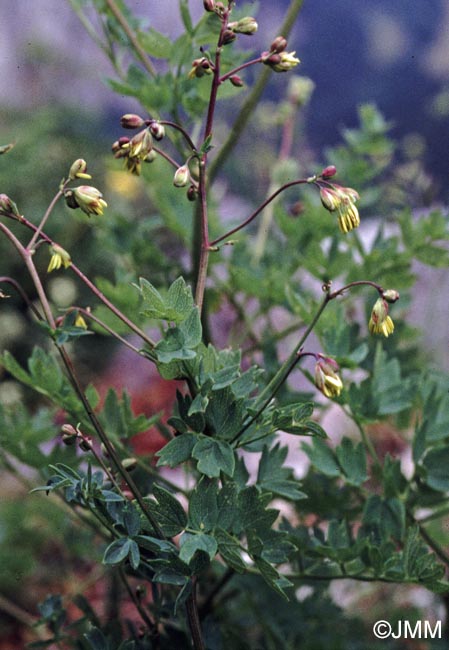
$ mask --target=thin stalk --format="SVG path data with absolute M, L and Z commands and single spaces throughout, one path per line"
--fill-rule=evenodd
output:
M 233 228 L 223 235 L 210 242 L 210 247 L 213 247 L 225 239 L 226 239 L 247 226 L 264 210 L 266 206 L 270 204 L 279 194 L 291 187 L 298 185 L 306 184 L 310 181 L 306 179 L 300 179 L 298 180 L 289 182 L 283 185 L 275 191 L 243 222 L 237 226 Z
M 248 61 L 239 66 L 225 74 L 220 78 L 220 84 L 222 83 L 234 75 L 238 72 L 255 64 L 261 63 L 263 60 L 262 56 L 257 58 L 249 61 Z
M 118 573 L 123 584 L 129 596 L 140 615 L 143 621 L 151 632 L 153 636 L 159 635 L 158 631 L 157 626 L 151 619 L 139 600 L 135 593 L 129 584 L 127 577 L 123 569 L 121 567 Z
M 52 200 L 47 209 L 42 219 L 37 228 L 32 236 L 30 241 L 27 246 L 28 251 L 32 251 L 36 242 L 38 239 L 53 209 L 57 202 L 63 195 L 63 191 L 61 188 L 57 193 Z
M 43 320 L 43 318 L 24 290 L 18 282 L 12 278 L 5 276 L 0 276 L 0 283 L 4 282 L 12 285 L 23 300 L 27 306 L 32 312 L 38 320 Z
M 114 0 L 106 0 L 107 5 L 126 35 L 130 43 L 134 49 L 138 57 L 148 73 L 152 77 L 156 77 L 156 72 L 146 53 L 139 43 L 135 33 L 132 29 L 121 11 Z
M 201 315 L 204 299 L 210 248 L 208 228 L 207 195 L 206 179 L 207 157 L 207 152 L 204 151 L 199 162 L 199 212 L 196 226 L 198 231 L 194 236 L 194 259 L 198 252 L 199 260 L 197 270 L 195 290 L 195 301 Z M 226 30 L 230 11 L 229 6 L 223 17 L 214 60 L 213 75 L 204 134 L 204 142 L 212 136 L 212 132 L 217 99 L 218 90 L 220 85 L 220 74 L 221 52 L 223 45 L 224 34 Z

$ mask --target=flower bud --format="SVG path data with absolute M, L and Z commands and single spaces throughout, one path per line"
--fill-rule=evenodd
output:
M 158 141 L 162 140 L 165 135 L 165 129 L 163 125 L 156 121 L 154 121 L 149 125 L 149 129 L 151 133 L 152 136 Z
M 197 189 L 194 185 L 190 185 L 187 192 L 187 199 L 192 202 L 195 201 L 198 195 L 198 193 Z
M 152 163 L 157 157 L 157 153 L 153 148 L 146 157 L 145 156 L 144 162 L 148 163 Z
M 145 128 L 134 136 L 129 143 L 129 158 L 138 158 L 139 160 L 143 160 L 153 148 L 153 142 L 151 134 L 149 129 Z
M 74 326 L 82 329 L 87 330 L 88 328 L 87 324 L 85 320 L 82 315 L 78 312 L 74 322 Z
M 91 179 L 92 177 L 86 173 L 87 169 L 87 164 L 85 160 L 81 159 L 77 159 L 72 165 L 69 172 L 69 180 L 75 180 L 76 178 L 87 179 Z
M 223 44 L 223 45 L 227 45 L 235 41 L 236 37 L 236 33 L 230 29 L 226 29 L 223 34 L 222 40 Z
M 320 196 L 321 202 L 324 208 L 331 212 L 335 211 L 341 204 L 341 200 L 338 194 L 333 189 L 325 187 L 320 187 Z
M 68 206 L 72 208 L 76 208 L 78 207 L 89 216 L 92 214 L 102 215 L 105 207 L 107 207 L 107 203 L 103 200 L 101 192 L 97 188 L 90 186 L 79 186 L 79 187 L 66 191 L 64 195 Z
M 0 194 L 0 215 L 7 216 L 13 215 L 17 217 L 20 216 L 19 212 L 15 203 L 5 194 Z
M 10 144 L 2 145 L 0 147 L 0 155 L 6 154 L 7 153 L 13 149 L 15 145 L 14 143 L 8 143 Z
M 393 289 L 389 289 L 382 292 L 382 296 L 388 303 L 392 303 L 396 302 L 399 298 L 400 296 L 399 292 Z
M 133 457 L 129 457 L 131 458 L 127 458 L 123 459 L 121 463 L 123 468 L 128 472 L 134 470 L 137 465 L 137 459 Z
M 69 446 L 73 445 L 76 441 L 78 434 L 77 430 L 73 426 L 69 424 L 64 424 L 61 428 L 61 437 L 62 441 L 65 445 Z
M 213 12 L 215 8 L 215 4 L 214 0 L 203 0 L 204 9 L 209 12 Z
M 394 324 L 391 318 L 388 314 L 388 303 L 383 298 L 379 297 L 374 305 L 372 309 L 371 315 L 368 326 L 371 334 L 381 334 L 386 337 L 393 333 L 394 329 Z
M 210 62 L 205 56 L 200 59 L 195 59 L 192 63 L 192 67 L 187 77 L 190 79 L 196 78 L 194 77 L 200 78 L 206 74 L 212 74 L 212 70 L 211 67 Z
M 235 33 L 239 33 L 247 35 L 251 35 L 257 32 L 258 24 L 256 20 L 252 17 L 247 16 L 243 18 L 238 21 L 228 24 L 229 29 Z
M 135 114 L 126 114 L 122 116 L 120 121 L 122 128 L 129 129 L 135 129 L 140 128 L 145 125 L 145 121 L 141 117 Z
M 229 80 L 233 86 L 238 87 L 243 87 L 244 85 L 244 83 L 242 79 L 239 75 L 236 74 L 229 77 Z
M 271 67 L 275 72 L 286 72 L 294 68 L 300 63 L 299 59 L 295 57 L 296 52 L 287 52 L 283 51 L 280 53 L 264 53 L 262 56 L 262 62 L 267 65 Z
M 327 397 L 335 397 L 339 396 L 343 388 L 343 384 L 338 374 L 339 367 L 337 363 L 334 359 L 327 357 L 320 357 L 321 358 L 317 361 L 315 369 L 315 384 L 320 391 Z
M 87 452 L 91 450 L 93 445 L 92 440 L 93 439 L 89 436 L 83 435 L 83 436 L 79 444 L 80 449 Z
M 280 53 L 284 51 L 286 49 L 287 45 L 287 40 L 282 36 L 277 36 L 272 42 L 270 47 L 270 51 L 274 53 Z
M 190 179 L 190 174 L 189 169 L 187 165 L 183 165 L 176 170 L 173 180 L 173 185 L 176 187 L 185 187 L 188 183 Z
M 323 169 L 320 175 L 323 179 L 328 179 L 332 177 L 337 173 L 337 169 L 334 165 L 330 165 Z

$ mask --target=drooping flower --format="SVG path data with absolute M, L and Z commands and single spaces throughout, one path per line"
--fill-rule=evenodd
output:
M 296 51 L 290 52 L 283 51 L 279 53 L 272 53 L 270 52 L 262 54 L 262 62 L 270 67 L 273 71 L 278 72 L 285 72 L 289 71 L 295 67 L 301 62 L 296 56 Z
M 369 330 L 371 334 L 380 334 L 387 337 L 394 332 L 394 324 L 391 318 L 388 314 L 388 304 L 386 300 L 381 297 L 379 297 L 373 307 L 369 323 Z
M 107 203 L 103 199 L 102 193 L 95 187 L 83 185 L 66 191 L 64 195 L 68 206 L 72 208 L 79 208 L 89 216 L 93 214 L 98 215 L 102 215 L 105 207 L 107 207 Z
M 320 357 L 315 366 L 315 384 L 317 387 L 325 396 L 330 398 L 339 396 L 343 388 L 342 380 L 338 374 L 339 366 L 334 359 L 327 357 L 320 356 Z
M 48 274 L 49 273 L 62 267 L 67 268 L 71 265 L 70 254 L 64 249 L 56 244 L 50 245 L 51 257 L 47 270 Z
M 360 225 L 360 218 L 358 210 L 354 203 L 359 198 L 359 194 L 354 189 L 334 184 L 331 185 L 320 186 L 320 198 L 323 206 L 330 212 L 338 211 L 338 222 L 340 230 L 344 233 L 347 233 Z

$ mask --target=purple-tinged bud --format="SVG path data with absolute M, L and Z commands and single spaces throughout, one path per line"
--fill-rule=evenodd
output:
M 273 54 L 269 53 L 262 53 L 262 62 L 266 65 L 270 66 L 275 72 L 285 72 L 289 71 L 295 67 L 300 63 L 300 60 L 295 56 L 296 52 L 288 52 L 282 51 L 281 53 L 277 53 Z
M 0 215 L 6 216 L 10 216 L 12 215 L 18 217 L 20 216 L 19 212 L 15 203 L 5 194 L 0 194 Z
M 197 189 L 194 185 L 190 185 L 187 192 L 187 199 L 192 202 L 195 201 L 198 195 L 198 193 Z
M 382 296 L 384 300 L 385 300 L 389 303 L 394 303 L 398 300 L 399 300 L 400 296 L 399 292 L 393 289 L 389 289 L 382 292 Z
M 338 397 L 343 389 L 343 384 L 339 375 L 338 374 L 339 367 L 337 363 L 334 359 L 320 355 L 315 368 L 315 385 L 327 398 Z
M 61 428 L 61 437 L 62 441 L 65 445 L 69 446 L 73 445 L 76 441 L 78 434 L 77 430 L 73 426 L 69 424 L 64 424 Z
M 203 4 L 205 11 L 212 12 L 215 10 L 215 4 L 214 0 L 203 0 Z
M 89 436 L 83 435 L 83 436 L 79 444 L 80 449 L 87 452 L 91 450 L 93 445 L 92 440 L 93 439 Z
M 119 148 L 125 148 L 130 142 L 130 138 L 125 136 L 123 136 L 119 138 L 118 143 Z
M 135 129 L 140 128 L 145 125 L 145 121 L 141 117 L 135 114 L 126 114 L 122 116 L 120 121 L 122 128 L 129 129 Z
M 71 190 L 67 190 L 64 195 L 65 196 L 66 204 L 71 208 L 76 208 L 78 207 L 89 216 L 92 214 L 102 215 L 104 210 L 107 206 L 107 202 L 103 200 L 101 192 L 97 188 L 89 186 L 80 186 Z
M 187 165 L 183 165 L 176 170 L 173 180 L 173 185 L 176 187 L 185 187 L 188 183 L 190 179 L 190 174 L 189 169 Z
M 222 39 L 223 45 L 227 45 L 235 41 L 236 37 L 236 33 L 230 29 L 226 29 L 223 34 L 223 35 Z
M 325 167 L 322 171 L 320 175 L 323 179 L 328 179 L 336 175 L 337 171 L 336 167 L 334 165 L 330 165 L 330 166 Z
M 341 199 L 336 191 L 330 188 L 320 187 L 320 197 L 323 207 L 329 211 L 333 212 L 338 209 L 341 204 Z
M 149 125 L 149 129 L 151 133 L 152 136 L 158 141 L 162 140 L 165 135 L 165 129 L 163 125 L 156 121 L 154 121 Z
M 270 47 L 270 51 L 274 53 L 278 53 L 278 54 L 282 52 L 286 49 L 287 45 L 287 40 L 282 36 L 277 36 L 272 42 Z
M 238 87 L 243 87 L 244 85 L 244 83 L 242 79 L 239 75 L 236 74 L 229 77 L 229 80 L 233 86 Z
M 85 160 L 81 159 L 77 159 L 71 166 L 69 173 L 69 180 L 75 180 L 76 178 L 87 179 L 92 179 L 91 175 L 87 174 L 87 164 Z

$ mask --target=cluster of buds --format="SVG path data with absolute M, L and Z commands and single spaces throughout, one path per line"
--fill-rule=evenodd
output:
M 195 59 L 192 63 L 192 67 L 188 74 L 188 78 L 190 79 L 203 77 L 204 75 L 208 75 L 212 74 L 213 70 L 211 61 L 206 57 L 201 57 L 203 58 Z
M 239 34 L 252 35 L 257 32 L 258 28 L 258 24 L 256 20 L 252 17 L 248 16 L 234 22 L 228 23 L 228 29 L 232 31 L 235 34 Z
M 82 433 L 78 425 L 76 428 L 69 424 L 64 424 L 61 428 L 61 437 L 64 444 L 68 446 L 72 446 L 77 442 L 79 443 L 79 447 L 84 451 L 90 451 L 92 448 L 92 438 Z
M 119 138 L 111 147 L 116 159 L 124 158 L 127 170 L 136 175 L 140 175 L 142 161 L 150 162 L 154 159 L 153 144 L 153 138 L 149 128 L 145 128 L 134 136 L 132 138 L 124 137 Z M 163 132 L 160 132 L 160 137 L 163 137 Z
M 92 177 L 87 172 L 87 164 L 85 160 L 81 159 L 77 159 L 70 168 L 68 178 L 72 181 L 76 179 L 91 179 Z
M 67 251 L 57 244 L 54 244 L 49 247 L 51 254 L 50 261 L 47 270 L 48 273 L 61 268 L 63 266 L 66 270 L 71 264 L 71 259 L 70 255 Z
M 339 366 L 334 359 L 319 354 L 315 369 L 315 384 L 320 391 L 327 397 L 330 398 L 338 397 L 343 389 L 343 382 L 338 374 Z
M 333 212 L 338 211 L 338 221 L 340 230 L 344 233 L 347 233 L 360 225 L 360 219 L 357 207 L 355 205 L 356 200 L 359 199 L 359 195 L 354 189 L 334 184 L 330 184 L 325 186 L 320 186 L 320 196 L 322 204 L 329 212 Z M 334 167 L 332 166 L 323 171 L 329 170 L 327 178 L 334 174 Z
M 89 216 L 92 215 L 102 215 L 107 204 L 103 197 L 102 193 L 96 188 L 91 186 L 84 185 L 75 188 L 66 190 L 64 196 L 67 206 L 73 209 L 79 208 Z
M 388 303 L 395 303 L 399 298 L 399 293 L 395 290 L 391 289 L 382 292 L 382 294 L 376 301 L 372 309 L 371 315 L 368 326 L 371 334 L 380 334 L 387 337 L 394 332 L 394 323 L 388 313 L 389 310 Z
M 274 72 L 285 72 L 289 71 L 298 65 L 300 61 L 296 56 L 296 51 L 286 53 L 287 41 L 283 36 L 279 36 L 274 39 L 270 47 L 270 50 L 261 54 L 261 59 L 264 64 L 269 66 Z

